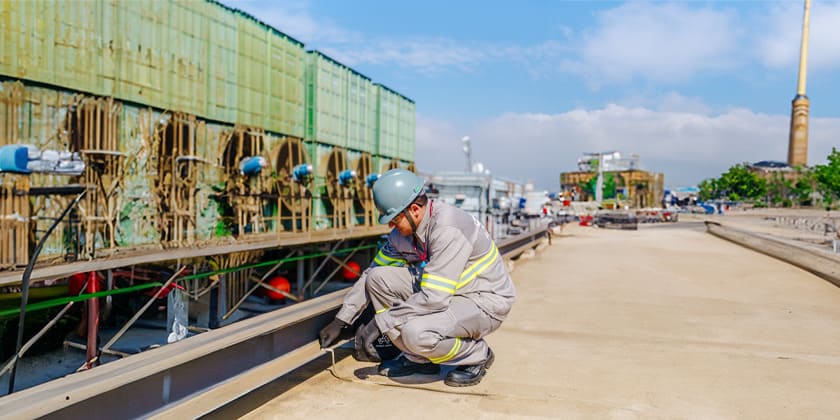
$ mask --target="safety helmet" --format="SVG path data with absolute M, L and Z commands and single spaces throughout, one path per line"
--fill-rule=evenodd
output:
M 379 222 L 382 224 L 387 224 L 395 217 L 406 209 L 417 197 L 423 193 L 424 187 L 424 182 L 422 178 L 410 171 L 403 169 L 392 169 L 383 174 L 373 185 L 373 196 L 375 204 L 380 213 Z

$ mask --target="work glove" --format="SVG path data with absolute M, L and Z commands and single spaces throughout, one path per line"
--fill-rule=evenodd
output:
M 319 339 L 320 345 L 322 349 L 327 347 L 334 343 L 337 340 L 343 329 L 347 327 L 346 323 L 336 318 L 332 320 L 330 324 L 323 328 L 319 333 Z
M 369 323 L 359 328 L 356 333 L 355 340 L 355 347 L 354 358 L 359 361 L 374 362 L 380 362 L 381 359 L 374 345 L 377 339 L 382 335 L 373 318 Z

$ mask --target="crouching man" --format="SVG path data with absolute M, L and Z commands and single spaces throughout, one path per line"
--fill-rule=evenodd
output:
M 355 357 L 360 360 L 380 361 L 373 343 L 384 333 L 403 354 L 396 359 L 382 361 L 378 368 L 380 374 L 389 377 L 439 373 L 441 364 L 457 366 L 445 378 L 445 385 L 460 387 L 478 384 L 494 361 L 494 354 L 483 337 L 499 328 L 515 301 L 515 289 L 497 248 L 484 227 L 473 217 L 459 208 L 426 198 L 423 179 L 408 170 L 394 169 L 383 174 L 373 185 L 374 201 L 380 213 L 379 222 L 392 228 L 386 243 L 346 296 L 337 317 L 319 333 L 321 346 L 326 347 L 335 342 L 343 328 L 355 321 L 368 304 L 372 303 L 375 314 L 374 319 L 357 330 Z

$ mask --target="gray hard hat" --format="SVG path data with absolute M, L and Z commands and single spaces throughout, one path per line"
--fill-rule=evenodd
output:
M 392 169 L 383 174 L 373 185 L 373 190 L 374 202 L 380 213 L 379 222 L 382 224 L 386 224 L 403 211 L 419 196 L 423 193 L 424 187 L 424 182 L 422 178 L 410 171 L 403 169 Z

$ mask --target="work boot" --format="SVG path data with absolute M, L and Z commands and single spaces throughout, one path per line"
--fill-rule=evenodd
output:
M 401 356 L 396 359 L 383 361 L 378 367 L 378 371 L 380 375 L 388 377 L 402 377 L 417 374 L 434 375 L 440 373 L 440 366 L 432 363 L 416 363 L 409 360 L 404 356 Z
M 445 385 L 456 387 L 463 387 L 477 385 L 485 375 L 487 370 L 491 367 L 495 359 L 494 354 L 491 349 L 488 348 L 488 358 L 482 363 L 474 365 L 469 365 L 459 366 L 455 369 L 449 372 L 444 381 Z

